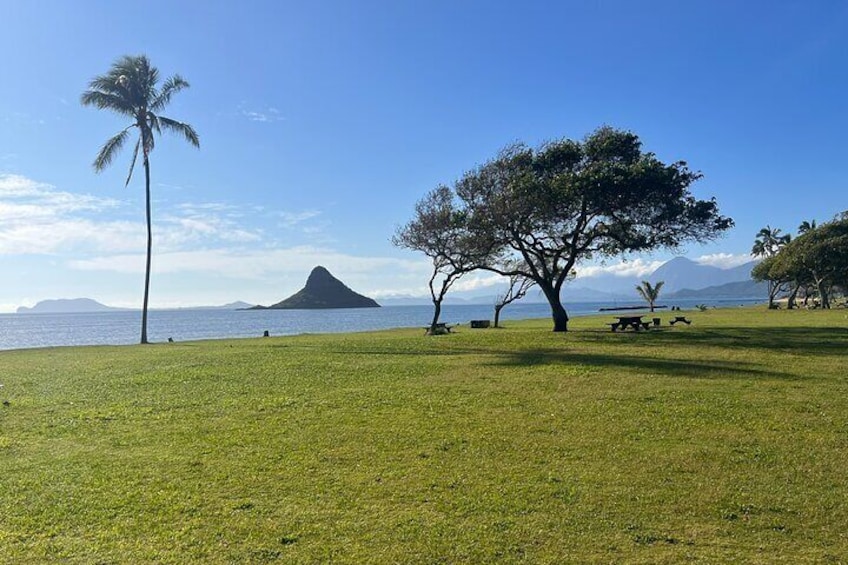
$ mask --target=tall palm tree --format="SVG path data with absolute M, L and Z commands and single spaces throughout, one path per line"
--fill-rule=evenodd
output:
M 96 77 L 89 82 L 89 89 L 81 95 L 81 104 L 112 111 L 129 119 L 133 122 L 106 142 L 92 164 L 96 172 L 100 172 L 110 164 L 129 137 L 131 128 L 137 128 L 138 135 L 125 185 L 129 185 L 140 149 L 142 153 L 145 173 L 147 244 L 147 250 L 141 333 L 141 344 L 147 344 L 147 320 L 152 247 L 151 201 L 149 156 L 155 146 L 155 134 L 161 134 L 163 129 L 182 136 L 195 147 L 199 147 L 199 137 L 191 125 L 165 117 L 159 114 L 167 105 L 174 94 L 188 87 L 189 83 L 177 74 L 167 78 L 159 89 L 159 72 L 144 55 L 120 57 L 107 73 Z
M 781 228 L 772 228 L 768 224 L 757 233 L 751 252 L 754 256 L 766 258 L 775 256 L 784 246 L 790 242 L 791 236 L 788 234 L 781 235 Z M 769 309 L 775 308 L 775 299 L 778 294 L 784 290 L 785 284 L 781 281 L 767 280 L 767 288 L 769 297 L 768 304 Z
M 779 250 L 785 245 L 790 242 L 791 238 L 790 234 L 781 235 L 782 230 L 779 228 L 772 228 L 768 225 L 758 232 L 756 236 L 755 242 L 752 248 L 752 255 L 760 257 L 770 257 L 776 255 Z
M 658 298 L 660 290 L 664 284 L 664 281 L 657 282 L 653 287 L 649 281 L 642 281 L 641 285 L 637 285 L 635 288 L 642 298 L 649 304 L 651 313 L 655 311 L 655 304 Z

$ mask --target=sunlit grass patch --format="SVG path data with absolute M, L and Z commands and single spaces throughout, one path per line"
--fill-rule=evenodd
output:
M 338 562 L 362 563 L 615 562 L 838 562 L 848 551 L 843 525 L 848 522 L 848 482 L 843 467 L 848 439 L 848 321 L 844 312 L 789 312 L 747 308 L 688 313 L 694 324 L 644 332 L 610 333 L 603 317 L 573 319 L 568 335 L 550 333 L 550 321 L 508 322 L 503 330 L 459 328 L 448 336 L 425 337 L 417 330 L 122 347 L 63 348 L 0 353 L 3 386 L 0 410 L 0 562 Z

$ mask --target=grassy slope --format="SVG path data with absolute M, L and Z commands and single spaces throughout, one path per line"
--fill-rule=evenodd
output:
M 606 317 L 574 320 L 569 335 L 553 335 L 547 321 L 514 323 L 501 330 L 460 330 L 453 335 L 425 338 L 419 330 L 125 347 L 67 348 L 0 353 L 0 398 L 11 402 L 0 411 L 0 562 L 39 562 L 53 559 L 80 563 L 197 562 L 388 562 L 677 563 L 681 562 L 842 563 L 848 553 L 848 472 L 848 317 L 845 312 L 788 312 L 745 309 L 689 313 L 695 324 L 646 333 L 612 333 L 601 328 Z

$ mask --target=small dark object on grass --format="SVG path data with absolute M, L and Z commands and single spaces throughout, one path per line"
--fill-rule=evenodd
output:
M 173 343 L 174 341 L 172 337 L 169 337 L 168 340 L 169 343 Z
M 490 320 L 471 320 L 470 323 L 470 327 L 480 329 L 485 328 L 489 328 L 490 326 Z
M 3 403 L 3 405 L 8 407 L 9 405 L 10 407 L 10 401 L 8 400 L 4 400 Z
M 263 336 L 264 337 L 269 337 L 270 335 L 268 330 L 265 330 Z

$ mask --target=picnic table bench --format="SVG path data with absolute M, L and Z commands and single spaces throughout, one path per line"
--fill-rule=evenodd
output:
M 675 316 L 675 318 L 674 319 L 669 321 L 670 325 L 673 325 L 678 322 L 682 322 L 686 324 L 686 325 L 690 325 L 692 320 L 688 320 L 685 316 Z
M 625 330 L 629 327 L 638 332 L 641 329 L 648 330 L 650 326 L 650 322 L 643 321 L 641 316 L 620 316 L 617 321 L 608 324 L 613 332 L 617 331 L 617 329 Z
M 437 323 L 433 329 L 435 330 L 435 334 L 447 333 L 451 333 L 452 327 L 445 323 Z M 431 331 L 431 326 L 429 325 L 424 328 L 426 333 Z

